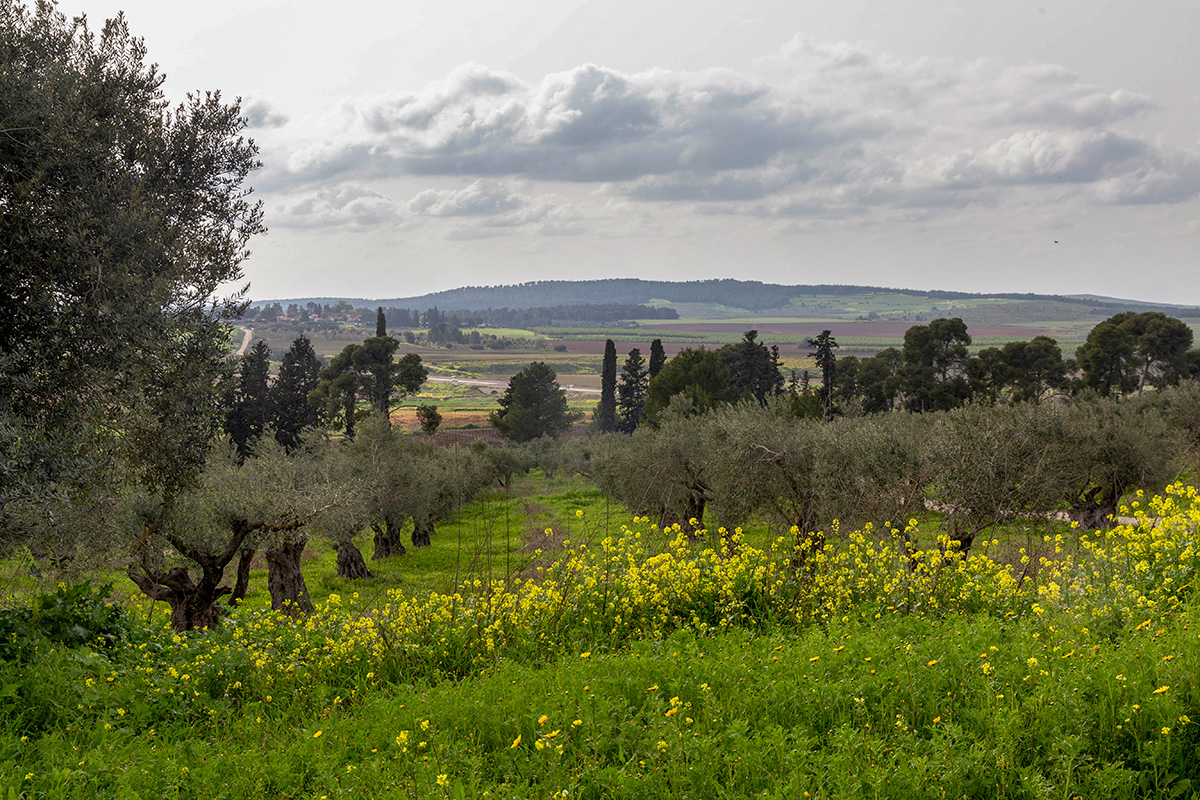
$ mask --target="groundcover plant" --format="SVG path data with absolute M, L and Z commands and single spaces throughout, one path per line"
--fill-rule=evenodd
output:
M 7 764 L 0 787 L 9 797 L 148 796 L 760 796 L 891 797 L 1189 796 L 1200 788 L 1199 629 L 1195 604 L 1200 558 L 1200 501 L 1195 488 L 1177 483 L 1151 499 L 1138 495 L 1121 510 L 1131 521 L 1101 532 L 1064 531 L 1007 560 L 992 557 L 993 541 L 960 555 L 948 536 L 922 538 L 919 524 L 791 533 L 761 548 L 748 545 L 740 530 L 690 534 L 637 519 L 608 534 L 577 518 L 578 540 L 524 580 L 472 581 L 447 594 L 330 597 L 309 616 L 240 608 L 213 630 L 174 635 L 147 602 L 132 601 L 121 632 L 83 647 L 37 641 L 0 663 L 0 762 Z

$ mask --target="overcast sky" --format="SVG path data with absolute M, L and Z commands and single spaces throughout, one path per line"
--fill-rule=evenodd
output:
M 270 233 L 256 242 L 246 269 L 255 299 L 312 296 L 397 297 L 462 286 L 573 278 L 632 277 L 673 280 L 731 277 L 791 283 L 844 283 L 988 292 L 1090 293 L 1200 305 L 1200 0 L 1012 0 L 836 0 L 632 0 L 380 1 L 218 0 L 188 4 L 150 0 L 61 0 L 63 13 L 86 12 L 94 26 L 121 9 L 167 77 L 169 95 L 206 88 L 241 97 L 265 165 L 251 180 L 265 206 Z

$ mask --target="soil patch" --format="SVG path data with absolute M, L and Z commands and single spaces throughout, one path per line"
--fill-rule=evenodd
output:
M 480 428 L 486 428 L 490 425 L 487 411 L 476 409 L 468 409 L 458 410 L 439 407 L 439 412 L 443 416 L 439 431 L 451 428 L 460 428 L 469 425 L 474 425 Z M 391 416 L 392 424 L 410 431 L 420 431 L 420 423 L 417 418 L 417 409 L 413 407 L 405 407 L 392 411 Z

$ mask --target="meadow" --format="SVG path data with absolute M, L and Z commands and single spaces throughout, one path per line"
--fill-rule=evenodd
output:
M 477 502 L 436 533 L 433 546 L 371 565 L 379 578 L 354 582 L 333 579 L 331 554 L 321 551 L 304 566 L 318 610 L 308 617 L 269 611 L 258 572 L 246 601 L 215 630 L 175 635 L 165 625 L 165 615 L 118 583 L 119 613 L 90 591 L 63 584 L 36 603 L 45 632 L 64 614 L 92 626 L 87 645 L 53 644 L 17 626 L 0 667 L 0 797 L 1193 797 L 1200 788 L 1200 624 L 1195 603 L 1200 563 L 1200 501 L 1194 488 L 1177 483 L 1156 497 L 1132 496 L 1122 511 L 1130 522 L 1102 532 L 1062 526 L 1034 542 L 1004 532 L 961 556 L 940 530 L 937 515 L 849 531 L 703 530 L 693 538 L 630 516 L 580 480 L 534 474 Z M 9 604 L 29 603 L 27 586 Z

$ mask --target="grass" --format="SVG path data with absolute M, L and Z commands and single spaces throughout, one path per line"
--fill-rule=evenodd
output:
M 326 695 L 303 702 L 283 697 L 215 710 L 192 724 L 148 723 L 135 717 L 137 701 L 103 679 L 93 682 L 84 718 L 49 737 L 22 741 L 15 731 L 0 739 L 0 759 L 16 767 L 0 780 L 0 791 L 43 797 L 550 797 L 1032 797 L 1051 792 L 1063 797 L 1159 797 L 1188 788 L 1187 755 L 1198 746 L 1195 725 L 1178 721 L 1196 710 L 1184 668 L 1161 661 L 1168 647 L 1180 663 L 1199 657 L 1193 613 L 1152 634 L 1078 651 L 1078 632 L 972 616 L 929 621 L 904 616 L 881 622 L 838 620 L 823 628 L 758 635 L 738 630 L 706 637 L 686 630 L 658 642 L 636 642 L 620 652 L 580 651 L 543 666 L 505 662 L 464 680 L 394 685 L 355 696 Z M 70 677 L 85 683 L 87 670 L 73 664 Z
M 891 536 L 839 537 L 819 565 L 798 574 L 772 571 L 753 545 L 775 546 L 774 532 L 753 528 L 735 549 L 718 553 L 629 519 L 581 479 L 534 473 L 440 526 L 432 546 L 380 565 L 380 578 L 351 584 L 321 578 L 333 571 L 326 553 L 304 563 L 319 611 L 303 621 L 267 612 L 260 592 L 216 631 L 174 636 L 135 602 L 128 637 L 115 647 L 44 647 L 29 661 L 0 664 L 0 797 L 805 797 L 1190 797 L 1200 788 L 1200 618 L 1196 609 L 1198 501 L 1182 490 L 1149 505 L 1147 522 L 1061 544 L 1050 537 L 1040 573 L 1019 584 L 1006 583 L 1010 570 L 939 559 L 932 513 L 911 531 L 929 544 L 930 572 L 892 571 Z M 485 582 L 521 574 L 535 577 L 512 605 Z M 1026 535 L 1015 529 L 1000 535 L 1009 548 Z M 431 595 L 459 583 L 461 594 Z

